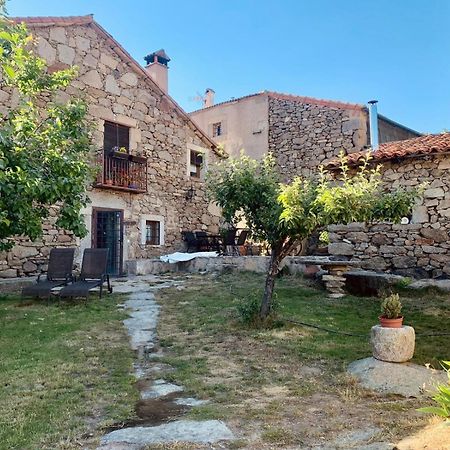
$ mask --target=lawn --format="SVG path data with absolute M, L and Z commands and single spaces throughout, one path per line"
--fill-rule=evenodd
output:
M 285 446 L 304 446 L 322 444 L 345 431 L 373 427 L 378 431 L 374 439 L 395 441 L 427 423 L 428 418 L 414 410 L 421 405 L 418 400 L 378 395 L 360 388 L 345 372 L 346 365 L 353 360 L 370 356 L 368 332 L 379 316 L 380 300 L 375 298 L 360 298 L 349 296 L 342 299 L 328 299 L 322 290 L 310 285 L 299 277 L 287 276 L 278 281 L 276 291 L 281 317 L 355 334 L 357 336 L 346 336 L 284 322 L 271 329 L 252 329 L 240 324 L 235 308 L 242 298 L 261 293 L 263 276 L 247 273 L 218 276 L 194 276 L 185 288 L 160 291 L 159 296 L 162 312 L 158 333 L 166 354 L 165 361 L 178 369 L 165 377 L 185 386 L 190 394 L 211 400 L 209 404 L 191 409 L 189 416 L 193 418 L 218 418 L 226 420 L 243 438 L 229 448 L 281 448 Z M 414 326 L 418 334 L 414 361 L 419 364 L 430 363 L 436 367 L 439 359 L 448 359 L 448 336 L 420 336 L 424 334 L 448 332 L 450 313 L 448 296 L 433 292 L 403 293 L 405 322 Z
M 1 295 L 0 300 L 0 352 L 0 449 L 74 449 L 93 444 L 106 426 L 133 416 L 134 405 L 138 394 L 133 385 L 131 376 L 133 357 L 121 322 L 125 315 L 116 308 L 121 297 L 113 295 L 99 301 L 94 295 L 88 302 L 52 304 L 47 305 L 45 301 L 21 302 L 18 297 Z

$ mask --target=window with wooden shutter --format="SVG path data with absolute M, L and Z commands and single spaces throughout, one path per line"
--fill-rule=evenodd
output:
M 146 222 L 146 244 L 149 245 L 161 245 L 161 230 L 160 221 L 148 220 Z
M 201 174 L 201 170 L 203 163 L 203 155 L 202 153 L 197 151 L 191 150 L 190 153 L 190 175 L 191 177 L 200 178 Z
M 114 147 L 121 148 L 125 148 L 128 153 L 129 149 L 130 131 L 129 127 L 115 123 L 106 121 L 104 123 L 104 149 L 107 153 L 111 151 Z

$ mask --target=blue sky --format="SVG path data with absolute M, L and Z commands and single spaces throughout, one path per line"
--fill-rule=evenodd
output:
M 208 0 L 131 0 L 9 0 L 8 11 L 12 16 L 59 15 L 81 15 L 93 13 L 96 21 L 105 28 L 142 64 L 144 55 L 163 47 L 171 58 L 169 74 L 169 94 L 189 112 L 199 107 L 194 98 L 209 86 L 216 91 L 216 101 L 222 101 L 267 89 L 287 93 L 359 103 L 375 98 L 379 100 L 379 112 L 420 132 L 439 132 L 450 128 L 450 0 Z

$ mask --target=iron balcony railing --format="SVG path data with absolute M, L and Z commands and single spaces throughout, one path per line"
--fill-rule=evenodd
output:
M 108 189 L 123 190 L 130 192 L 141 193 L 147 191 L 147 158 L 130 154 L 125 152 L 113 151 L 108 153 L 103 151 L 99 157 L 99 164 L 101 169 L 97 177 L 96 187 Z

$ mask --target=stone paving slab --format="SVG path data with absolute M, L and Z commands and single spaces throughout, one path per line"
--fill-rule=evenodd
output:
M 434 390 L 434 386 L 438 383 L 446 382 L 447 378 L 445 371 L 431 369 L 411 363 L 393 363 L 381 361 L 371 357 L 352 362 L 348 367 L 348 372 L 359 380 L 363 387 L 385 394 L 391 393 L 408 397 L 417 397 Z
M 141 391 L 141 398 L 145 400 L 146 399 L 151 399 L 163 397 L 176 392 L 181 392 L 185 389 L 183 387 L 175 384 L 169 383 L 164 380 L 158 379 L 160 380 L 155 380 L 150 389 Z
M 225 440 L 234 440 L 234 435 L 223 422 L 217 420 L 199 421 L 180 420 L 158 426 L 150 427 L 140 427 L 126 428 L 114 431 L 106 435 L 102 439 L 102 444 L 123 443 L 142 446 L 150 444 L 161 443 L 187 442 L 194 443 L 213 443 Z

